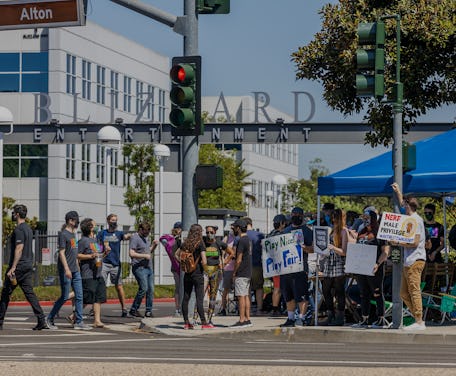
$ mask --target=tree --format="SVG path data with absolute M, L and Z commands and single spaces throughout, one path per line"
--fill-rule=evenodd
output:
M 418 116 L 425 114 L 428 110 L 456 102 L 455 56 L 456 44 L 454 14 L 456 0 L 366 0 L 360 1 L 340 0 L 338 4 L 327 4 L 321 9 L 322 28 L 308 45 L 301 47 L 291 55 L 297 67 L 296 78 L 321 81 L 324 88 L 324 99 L 331 108 L 340 111 L 344 116 L 360 112 L 367 106 L 366 120 L 373 130 L 366 134 L 366 142 L 374 146 L 381 144 L 388 145 L 392 138 L 392 108 L 390 103 L 378 103 L 373 99 L 357 98 L 355 87 L 356 55 L 357 39 L 356 35 L 357 25 L 361 22 L 372 22 L 382 15 L 398 13 L 402 15 L 401 28 L 401 74 L 404 85 L 404 130 L 409 130 Z M 389 101 L 393 99 L 392 91 L 395 74 L 396 55 L 395 50 L 396 41 L 395 36 L 396 21 L 392 19 L 385 20 L 387 34 L 385 43 L 386 55 L 385 75 L 386 93 Z
M 198 207 L 207 208 L 229 208 L 233 210 L 244 210 L 243 193 L 242 188 L 247 185 L 246 178 L 252 174 L 248 172 L 243 168 L 243 160 L 236 161 L 234 150 L 224 151 L 219 150 L 214 144 L 205 144 L 200 147 L 199 160 L 199 164 L 216 164 L 223 167 L 223 188 L 219 188 L 215 190 L 201 190 L 198 194 Z
M 2 202 L 2 213 L 3 227 L 2 242 L 3 248 L 6 244 L 8 239 L 12 234 L 16 226 L 16 223 L 12 221 L 11 217 L 11 213 L 13 208 L 16 203 L 16 199 L 9 197 L 3 197 Z M 40 225 L 43 226 L 43 222 L 39 222 L 36 216 L 32 218 L 26 218 L 26 222 L 31 226 L 32 230 L 36 230 Z
M 154 213 L 155 209 L 154 200 L 154 185 L 155 173 L 157 170 L 157 162 L 153 152 L 153 145 L 138 145 L 128 144 L 123 146 L 123 153 L 126 161 L 124 165 L 118 167 L 128 175 L 127 187 L 124 196 L 124 203 L 128 206 L 130 213 L 135 219 L 136 224 L 146 220 L 153 228 L 154 222 Z

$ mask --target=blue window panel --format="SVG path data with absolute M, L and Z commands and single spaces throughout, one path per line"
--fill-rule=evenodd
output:
M 48 52 L 41 52 L 37 53 L 22 53 L 22 71 L 31 71 L 48 72 Z
M 20 70 L 19 57 L 19 53 L 0 53 L 0 72 L 19 72 Z
M 19 74 L 0 74 L 0 92 L 19 92 Z
M 33 92 L 48 93 L 48 73 L 37 73 L 35 74 L 22 74 L 22 92 Z

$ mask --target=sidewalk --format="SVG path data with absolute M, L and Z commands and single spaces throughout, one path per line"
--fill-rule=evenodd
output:
M 252 338 L 267 340 L 276 340 L 280 336 L 286 336 L 289 341 L 311 342 L 322 341 L 320 342 L 366 343 L 426 344 L 435 344 L 456 345 L 456 321 L 443 326 L 435 326 L 430 323 L 425 331 L 408 332 L 402 329 L 353 329 L 349 326 L 339 327 L 306 327 L 280 328 L 279 326 L 286 318 L 256 317 L 251 318 L 253 326 L 248 328 L 235 328 L 229 327 L 238 320 L 238 316 L 215 316 L 213 321 L 216 328 L 212 329 L 202 330 L 200 326 L 195 326 L 195 330 L 183 330 L 183 318 L 168 317 L 146 318 L 142 319 L 141 329 L 168 336 L 184 336 L 188 337 L 215 336 L 227 338 L 234 338 L 240 335 L 243 339 Z
M 10 301 L 8 306 L 14 306 L 18 307 L 29 306 L 30 304 L 26 301 Z M 153 303 L 160 303 L 167 302 L 165 303 L 174 302 L 174 298 L 155 298 Z M 43 307 L 47 307 L 52 306 L 54 305 L 55 301 L 40 301 L 40 305 Z M 108 299 L 104 304 L 119 304 L 119 300 L 117 299 Z M 125 303 L 129 305 L 133 303 L 134 298 L 127 298 L 129 299 L 125 299 Z M 71 300 L 67 300 L 64 305 L 72 305 Z

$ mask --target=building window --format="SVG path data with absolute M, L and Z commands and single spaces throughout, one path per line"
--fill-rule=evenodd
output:
M 100 145 L 97 145 L 97 154 L 96 163 L 97 183 L 101 184 L 105 183 L 105 147 Z
M 91 62 L 84 60 L 82 60 L 82 98 L 89 100 L 91 100 Z
M 67 144 L 66 147 L 66 178 L 69 179 L 75 179 L 76 153 L 75 154 L 76 145 L 74 144 Z
M 165 103 L 165 91 L 160 89 L 159 92 L 159 108 L 158 106 L 159 116 L 158 121 L 160 122 L 164 122 L 165 120 L 165 114 L 166 110 Z
M 143 96 L 148 93 L 144 93 L 144 83 L 140 81 L 136 81 L 136 113 L 137 115 L 140 114 L 140 113 L 145 101 Z
M 31 177 L 48 177 L 48 145 L 4 145 L 3 172 L 3 176 L 6 177 L 22 178 Z
M 132 99 L 131 86 L 132 78 L 125 76 L 124 77 L 124 103 L 123 110 L 127 112 L 131 112 L 131 103 Z
M 105 101 L 106 91 L 106 68 L 101 66 L 97 66 L 97 103 L 104 104 L 105 104 L 106 100 Z
M 75 94 L 76 90 L 76 57 L 69 54 L 67 54 L 66 69 L 66 92 L 69 94 Z
M 111 163 L 111 169 L 110 184 L 116 186 L 118 185 L 118 155 L 119 153 L 117 149 L 111 149 L 110 161 Z
M 154 104 L 155 106 L 154 99 L 154 88 L 152 85 L 148 85 L 148 95 L 147 114 L 147 118 L 152 121 L 154 121 Z
M 129 175 L 124 167 L 123 172 L 123 186 L 125 187 L 129 187 L 131 183 L 130 177 L 130 173 Z M 130 162 L 129 158 L 126 156 L 124 156 L 123 159 L 123 166 L 128 166 Z
M 90 151 L 91 145 L 89 144 L 82 144 L 81 147 L 82 154 L 81 157 L 81 180 L 84 181 L 90 181 Z
M 111 72 L 111 106 L 116 109 L 120 108 L 119 107 L 119 73 L 112 71 Z
M 48 92 L 48 52 L 38 52 L 36 53 L 0 53 L 0 92 Z

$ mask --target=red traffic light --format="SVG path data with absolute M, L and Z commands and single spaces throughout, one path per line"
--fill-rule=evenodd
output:
M 192 83 L 194 79 L 195 75 L 195 70 L 193 66 L 188 64 L 177 64 L 172 67 L 170 73 L 170 77 L 173 82 L 177 84 L 184 85 Z

